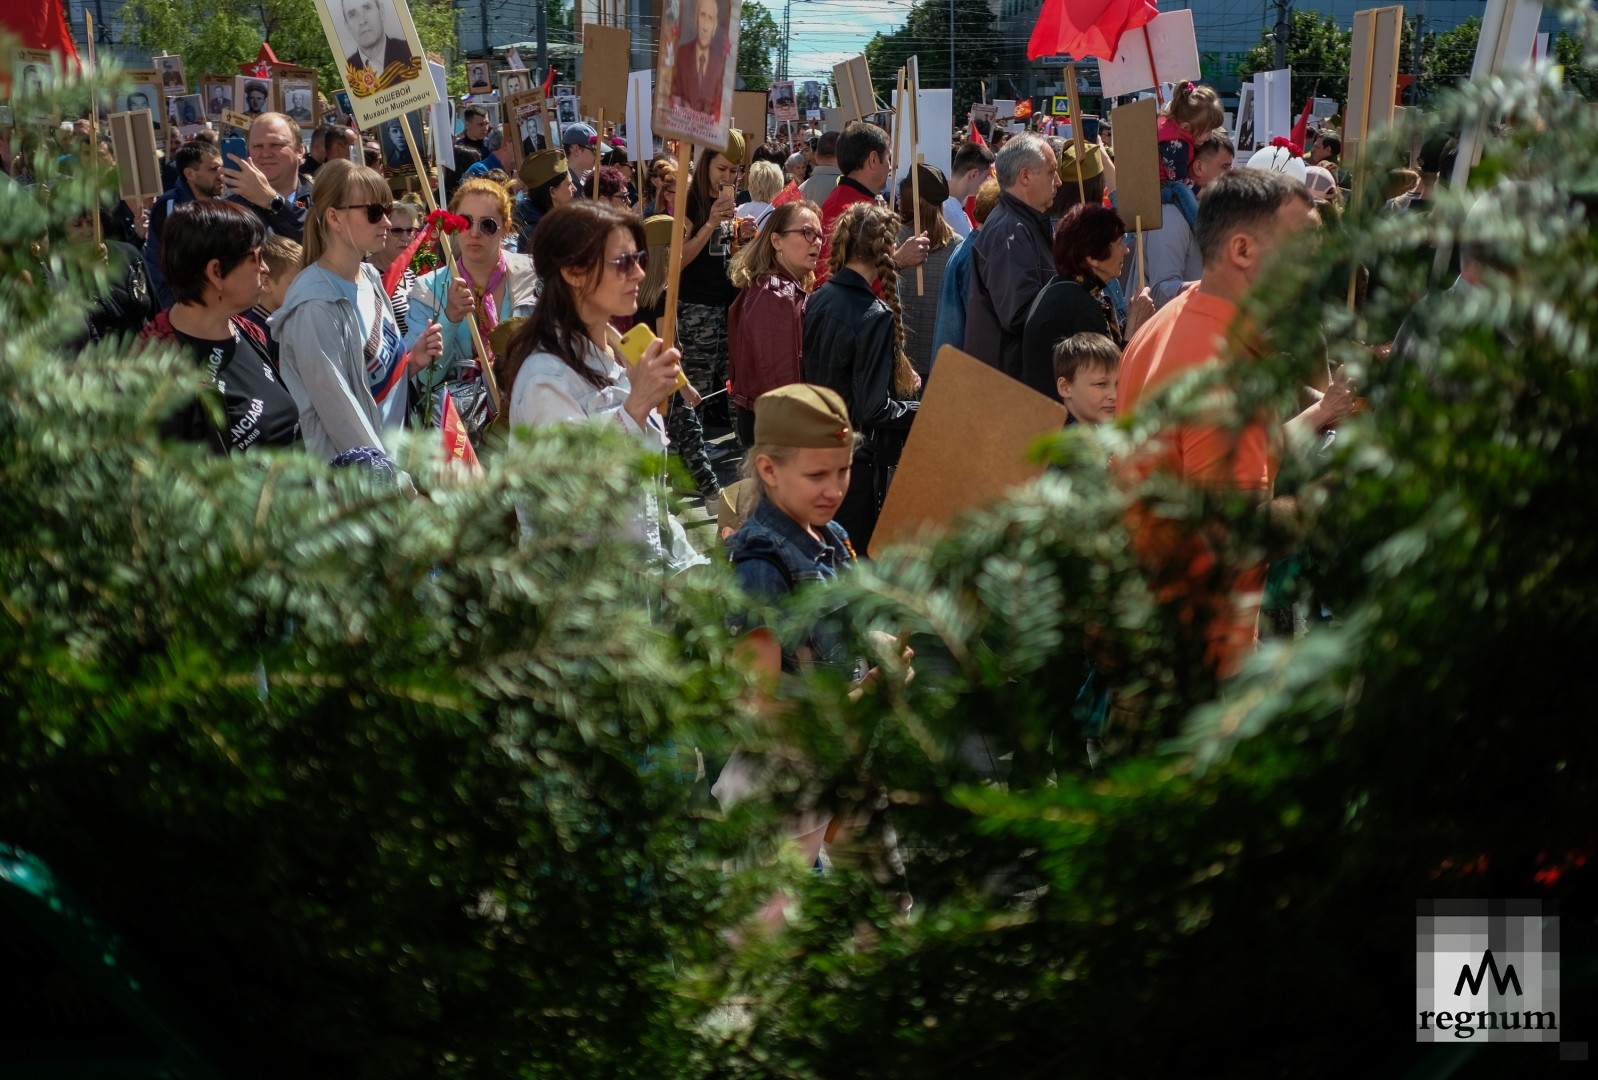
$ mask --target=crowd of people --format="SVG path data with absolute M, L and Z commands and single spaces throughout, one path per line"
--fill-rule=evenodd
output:
M 207 373 L 221 400 L 223 421 L 198 403 L 168 420 L 165 433 L 234 454 L 294 445 L 335 464 L 385 462 L 398 430 L 440 425 L 444 392 L 473 402 L 473 435 L 500 412 L 513 432 L 572 422 L 612 425 L 648 448 L 676 454 L 707 507 L 734 507 L 720 538 L 746 591 L 768 598 L 835 577 L 866 551 L 942 346 L 953 346 L 1063 406 L 1066 425 L 1091 427 L 1127 415 L 1178 375 L 1216 360 L 1237 337 L 1238 304 L 1282 249 L 1339 215 L 1347 179 L 1335 130 L 1317 132 L 1309 155 L 1281 140 L 1237 163 L 1212 89 L 1183 84 L 1160 119 L 1164 227 L 1146 234 L 1139 264 L 1118 211 L 1113 147 L 1025 131 L 957 141 L 948 173 L 924 164 L 896 176 L 887 130 L 869 121 L 749 147 L 740 131 L 688 162 L 666 153 L 635 172 L 619 147 L 582 122 L 565 126 L 560 146 L 529 152 L 512 177 L 487 148 L 486 113 L 466 107 L 447 190 L 455 260 L 417 262 L 431 220 L 414 192 L 398 197 L 378 155 L 350 128 L 324 124 L 306 137 L 292 116 L 264 112 L 249 129 L 247 157 L 225 153 L 209 131 L 170 148 L 167 191 L 151 204 L 119 203 L 100 214 L 110 285 L 92 304 L 81 342 L 133 337 L 179 344 Z M 1291 419 L 1178 426 L 1118 469 L 1170 471 L 1184 484 L 1270 498 L 1282 438 L 1331 428 L 1353 408 L 1354 390 L 1337 372 L 1318 372 L 1313 398 Z M 1255 641 L 1264 564 L 1233 568 L 1220 598 L 1190 582 L 1191 538 L 1172 538 L 1153 508 L 1131 525 L 1135 544 L 1167 600 L 1192 606 L 1218 675 L 1235 673 Z M 638 535 L 670 574 L 704 563 L 711 543 L 692 543 L 658 484 L 638 493 Z M 747 628 L 760 668 L 774 675 L 807 662 L 850 663 L 820 629 L 807 643 L 782 643 L 758 626 Z M 1451 146 L 1429 142 L 1416 171 L 1391 175 L 1393 208 L 1424 208 Z M 63 126 L 62 157 L 113 163 L 107 141 L 90 148 L 86 126 Z M 635 326 L 659 333 L 666 305 L 676 306 L 675 338 L 628 351 Z M 680 222 L 681 270 L 673 295 L 665 264 Z M 89 241 L 94 222 L 84 215 L 65 239 Z M 682 169 L 689 176 L 681 216 L 674 205 Z M 740 498 L 723 490 L 742 465 Z M 500 398 L 482 393 L 492 373 Z

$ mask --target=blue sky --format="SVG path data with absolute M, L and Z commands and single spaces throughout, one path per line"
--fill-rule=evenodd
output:
M 795 79 L 830 77 L 833 65 L 853 55 L 861 53 L 874 34 L 891 32 L 903 24 L 909 13 L 910 0 L 794 0 L 791 10 L 791 37 L 789 47 L 789 73 Z M 780 0 L 761 0 L 781 27 L 784 5 Z

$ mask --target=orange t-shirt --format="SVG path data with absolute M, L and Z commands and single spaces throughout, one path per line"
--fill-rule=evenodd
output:
M 1188 522 L 1159 519 L 1146 507 L 1135 508 L 1130 524 L 1138 553 L 1155 571 L 1156 586 L 1162 600 L 1183 604 L 1185 618 L 1205 625 L 1209 660 L 1223 678 L 1238 670 L 1257 639 L 1257 619 L 1267 568 L 1263 563 L 1217 575 L 1217 556 L 1200 529 Z M 1117 410 L 1132 411 L 1142 399 L 1176 377 L 1218 361 L 1238 315 L 1235 303 L 1190 288 L 1162 308 L 1140 329 L 1124 351 L 1118 377 Z M 1270 426 L 1257 420 L 1246 425 L 1184 423 L 1158 435 L 1154 449 L 1125 463 L 1125 471 L 1135 480 L 1157 469 L 1169 471 L 1185 484 L 1221 490 L 1256 491 L 1269 498 L 1277 467 Z

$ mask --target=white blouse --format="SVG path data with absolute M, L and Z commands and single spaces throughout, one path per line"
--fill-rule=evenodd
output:
M 560 357 L 545 351 L 534 351 L 524 360 L 510 393 L 509 418 L 513 433 L 517 428 L 566 423 L 588 423 L 616 424 L 654 452 L 664 452 L 669 444 L 662 418 L 652 410 L 642 426 L 623 407 L 631 391 L 627 369 L 610 354 L 585 339 L 585 358 L 591 370 L 611 380 L 608 386 L 596 388 L 571 369 Z M 635 536 L 654 552 L 672 576 L 691 566 L 710 562 L 693 548 L 679 523 L 665 507 L 664 478 L 645 487 L 635 521 Z

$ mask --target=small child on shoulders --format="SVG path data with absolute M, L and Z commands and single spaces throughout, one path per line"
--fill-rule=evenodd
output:
M 1112 339 L 1100 333 L 1084 332 L 1065 337 L 1055 346 L 1053 366 L 1057 390 L 1068 411 L 1066 425 L 1112 422 L 1115 416 L 1117 375 L 1121 351 Z
M 1178 85 L 1157 126 L 1162 202 L 1179 208 L 1190 227 L 1195 225 L 1198 208 L 1197 196 L 1188 174 L 1197 146 L 1224 123 L 1224 111 L 1218 94 L 1212 87 L 1184 82 Z

